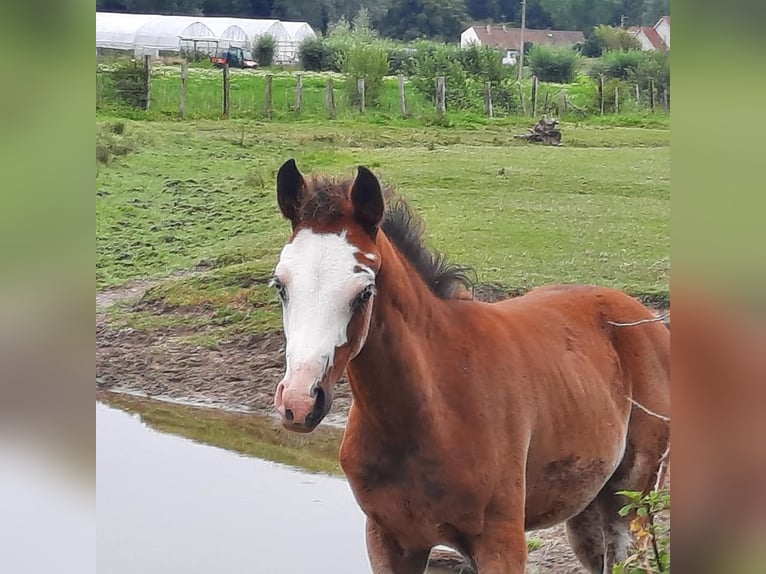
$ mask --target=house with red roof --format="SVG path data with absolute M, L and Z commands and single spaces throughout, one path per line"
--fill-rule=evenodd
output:
M 471 45 L 488 46 L 502 51 L 504 55 L 504 62 L 512 64 L 516 61 L 521 39 L 521 29 L 505 25 L 488 25 L 472 26 L 462 32 L 460 42 L 461 48 L 466 48 Z M 528 42 L 534 45 L 541 44 L 570 47 L 579 42 L 584 42 L 585 38 L 582 32 L 578 31 L 552 30 L 544 30 L 525 28 L 523 35 L 524 43 Z
M 643 50 L 670 51 L 670 16 L 662 16 L 654 26 L 632 27 L 627 30 L 636 37 L 641 44 Z

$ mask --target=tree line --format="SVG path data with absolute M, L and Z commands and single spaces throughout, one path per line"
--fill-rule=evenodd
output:
M 463 29 L 473 23 L 503 22 L 517 25 L 521 19 L 521 0 L 96 0 L 97 11 L 241 17 L 307 21 L 315 30 L 325 33 L 339 20 L 352 21 L 363 11 L 371 26 L 380 36 L 405 40 L 428 38 L 453 42 L 457 41 Z M 526 23 L 528 28 L 579 30 L 589 35 L 594 26 L 601 24 L 618 25 L 653 25 L 660 16 L 669 14 L 669 0 L 527 0 Z

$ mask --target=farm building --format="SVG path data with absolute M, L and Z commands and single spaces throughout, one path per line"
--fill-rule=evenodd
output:
M 505 63 L 515 63 L 521 43 L 521 29 L 502 24 L 498 25 L 472 26 L 462 32 L 460 42 L 461 48 L 466 48 L 471 45 L 488 46 L 503 51 Z M 525 43 L 570 47 L 579 42 L 584 42 L 585 38 L 582 32 L 578 31 L 550 30 L 541 30 L 525 28 L 523 37 Z
M 237 46 L 245 48 L 250 47 L 261 35 L 271 35 L 276 41 L 275 62 L 288 63 L 297 59 L 297 47 L 303 38 L 317 36 L 306 22 L 284 22 L 274 19 L 257 19 L 131 14 L 96 12 L 96 49 L 130 50 L 137 55 L 171 53 L 189 50 L 213 53 L 220 47 Z M 290 25 L 291 34 L 286 27 L 286 23 Z
M 662 16 L 654 26 L 632 27 L 627 30 L 636 37 L 641 44 L 643 50 L 670 51 L 670 16 Z

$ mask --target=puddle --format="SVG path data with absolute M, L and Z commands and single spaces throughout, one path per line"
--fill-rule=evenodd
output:
M 364 543 L 364 519 L 344 478 L 304 472 L 279 463 L 267 461 L 158 431 L 145 424 L 139 415 L 96 403 L 97 438 L 98 571 L 103 574 L 169 574 L 198 572 L 271 574 L 326 573 L 358 574 L 370 571 Z

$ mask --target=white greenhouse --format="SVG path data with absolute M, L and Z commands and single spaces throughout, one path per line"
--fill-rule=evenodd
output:
M 276 42 L 275 61 L 281 63 L 289 62 L 289 49 L 290 37 L 282 22 L 278 20 L 270 19 L 237 19 L 239 24 L 246 32 L 250 39 L 251 45 L 256 42 L 259 37 L 263 35 L 269 35 L 273 37 Z
M 139 55 L 144 54 L 157 55 L 161 52 L 177 52 L 183 50 L 213 53 L 218 45 L 218 39 L 214 32 L 200 18 L 184 16 L 164 16 L 154 18 L 137 29 L 134 38 L 134 52 Z
M 135 38 L 136 30 L 156 17 L 152 15 L 136 14 L 128 14 L 96 12 L 96 44 L 97 48 L 104 48 L 118 50 L 135 50 Z
M 299 45 L 307 38 L 315 38 L 317 37 L 315 32 L 307 22 L 282 22 L 290 37 L 289 45 L 290 51 L 288 61 L 297 61 Z
M 297 57 L 297 47 L 304 38 L 317 36 L 306 22 L 284 22 L 273 19 L 253 19 L 217 17 L 173 16 L 96 12 L 96 49 L 131 50 L 137 55 L 158 55 L 162 53 L 175 53 L 185 50 L 213 53 L 218 47 L 238 46 L 249 49 L 261 35 L 271 35 L 276 41 L 275 61 L 279 63 L 293 62 Z

